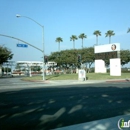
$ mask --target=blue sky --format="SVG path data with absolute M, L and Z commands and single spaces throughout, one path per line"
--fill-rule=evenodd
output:
M 115 32 L 115 36 L 112 37 L 111 40 L 112 43 L 121 43 L 121 49 L 130 49 L 130 33 L 127 33 L 127 31 L 130 26 L 130 0 L 0 0 L 0 34 L 3 34 L 15 37 L 23 40 L 37 47 L 42 49 L 42 28 L 32 21 L 24 17 L 16 18 L 16 14 L 18 14 L 29 17 L 35 20 L 44 26 L 44 38 L 45 54 L 49 55 L 52 52 L 58 51 L 58 43 L 54 42 L 57 37 L 62 37 L 63 41 L 60 48 L 62 50 L 68 49 L 72 49 L 73 47 L 72 41 L 70 41 L 71 35 L 75 35 L 79 36 L 82 33 L 86 33 L 87 37 L 84 41 L 84 47 L 91 47 L 96 43 L 96 39 L 94 34 L 92 33 L 96 30 L 100 30 L 102 35 L 99 38 L 99 44 L 108 44 L 109 40 L 105 37 L 105 33 L 109 30 L 113 30 Z M 0 36 L 0 45 L 3 45 L 11 49 L 14 54 L 13 61 L 18 61 L 16 60 L 23 61 L 29 60 L 38 61 L 42 60 L 42 53 L 39 51 L 31 47 L 25 48 L 20 48 L 16 47 L 16 43 L 21 43 L 20 41 Z M 75 47 L 78 49 L 81 48 L 81 39 L 78 39 L 75 43 Z

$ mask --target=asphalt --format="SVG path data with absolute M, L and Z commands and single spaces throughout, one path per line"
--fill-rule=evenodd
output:
M 94 121 L 90 122 L 83 123 L 69 126 L 58 128 L 53 130 L 109 130 L 107 129 L 112 130 L 130 130 L 130 124 L 127 122 L 130 122 L 130 115 L 121 115 L 119 116 L 118 116 L 110 118 L 99 120 Z M 105 80 L 89 80 L 83 81 L 73 80 L 69 80 L 65 81 L 67 80 L 53 81 L 45 81 L 45 83 L 52 84 L 52 83 L 55 84 L 63 85 L 64 83 L 64 85 L 71 84 L 85 84 L 102 83 L 106 83 L 104 82 L 111 83 L 119 83 L 123 82 L 130 83 L 130 79 L 109 79 Z M 121 121 L 123 120 L 128 123 L 127 127 L 121 127 Z
M 90 122 L 83 123 L 69 126 L 58 128 L 53 130 L 109 130 L 107 129 L 112 130 L 130 130 L 130 123 L 129 124 L 128 121 L 130 122 L 130 115 L 129 114 L 127 115 L 122 115 L 110 118 L 105 119 L 97 120 Z M 102 83 L 120 83 L 120 82 L 124 83 L 128 83 L 128 84 L 130 83 L 130 79 L 108 79 L 106 80 L 88 80 L 84 81 L 74 80 L 59 80 L 55 81 L 51 80 L 46 81 L 38 80 L 40 81 L 35 81 L 35 83 L 45 84 L 50 86 L 61 85 L 79 84 L 85 84 Z M 128 124 L 127 123 L 126 128 L 125 126 L 121 128 L 121 122 L 124 118 L 124 122 L 127 122 Z M 27 82 L 31 82 L 33 81 L 29 81 Z
M 126 130 L 130 129 L 130 125 L 129 123 L 128 127 L 121 128 L 120 123 L 121 125 L 121 121 L 123 118 L 125 122 L 126 122 L 130 121 L 130 115 L 120 115 L 122 116 L 118 116 L 110 118 L 99 120 L 94 121 L 90 122 L 83 123 L 70 126 L 68 126 L 56 129 L 54 130 L 109 130 L 107 129 L 112 130 L 121 130 L 125 129 Z M 94 80 L 78 81 L 71 81 L 72 85 L 73 83 L 78 84 L 76 83 L 81 84 L 97 83 L 109 82 L 107 83 L 125 82 L 129 82 L 130 84 L 130 79 L 109 79 L 105 80 Z M 61 83 L 67 82 L 69 81 L 60 81 L 60 83 L 63 82 Z

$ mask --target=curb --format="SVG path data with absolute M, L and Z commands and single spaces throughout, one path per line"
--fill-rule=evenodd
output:
M 21 79 L 22 81 L 35 82 L 47 83 L 51 83 L 48 81 L 36 80 L 27 80 Z
M 96 81 L 92 80 L 93 81 L 89 80 L 88 82 L 80 81 L 75 81 L 68 83 L 71 84 L 85 84 L 88 83 L 86 84 L 97 83 L 102 83 L 103 82 L 110 83 L 114 82 L 112 83 L 117 82 L 125 82 L 129 83 L 130 81 L 130 79 L 116 79 L 114 80 L 97 80 L 99 81 L 95 80 Z M 56 84 L 60 84 L 58 82 L 54 81 L 54 82 L 47 80 L 44 81 L 40 80 L 27 80 L 21 79 L 21 80 L 29 82 L 37 82 L 47 84 L 53 83 Z M 60 83 L 61 83 L 61 82 L 60 81 Z
M 105 82 L 130 82 L 130 80 L 128 79 L 124 79 L 126 80 L 110 80 Z

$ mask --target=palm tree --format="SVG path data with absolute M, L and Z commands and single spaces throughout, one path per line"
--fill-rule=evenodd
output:
M 86 38 L 88 37 L 83 33 L 79 35 L 79 39 L 80 37 L 82 40 L 82 49 L 83 47 L 83 39 Z
M 63 42 L 63 39 L 61 37 L 57 37 L 55 41 L 59 43 L 58 49 L 60 52 L 60 42 Z
M 110 30 L 108 30 L 106 34 L 105 32 L 106 37 L 109 37 L 109 45 L 111 42 L 111 36 L 114 36 L 115 35 L 114 31 Z
M 130 33 L 130 29 L 129 27 L 127 33 Z
M 98 46 L 98 36 L 101 36 L 101 32 L 98 30 L 96 30 L 96 32 L 95 30 L 93 34 L 96 35 L 96 43 Z
M 78 39 L 76 35 L 72 35 L 70 38 L 70 41 L 73 41 L 73 49 L 75 49 L 75 40 L 77 40 Z

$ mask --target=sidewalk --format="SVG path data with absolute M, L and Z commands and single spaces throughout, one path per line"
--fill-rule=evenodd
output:
M 79 84 L 89 84 L 96 83 L 100 83 L 111 82 L 109 83 L 114 82 L 129 82 L 130 84 L 130 79 L 107 79 L 105 80 L 88 80 L 84 81 L 76 80 L 48 80 L 44 81 L 40 80 L 36 81 L 31 81 L 34 82 L 41 82 L 42 84 L 42 82 L 46 84 L 50 84 L 53 85 L 51 84 L 56 85 L 64 85 Z
M 72 85 L 76 84 L 74 85 L 79 84 L 87 84 L 100 83 L 106 82 L 106 80 L 88 80 L 84 81 L 74 80 L 48 80 L 44 81 L 40 80 L 34 81 L 28 80 L 26 81 L 34 82 L 43 83 L 47 85 Z
M 123 118 L 124 120 L 124 122 L 128 122 L 130 119 L 130 115 L 121 115 L 123 116 L 118 116 L 111 118 L 104 119 L 100 120 L 92 121 L 93 122 L 88 122 L 80 124 L 72 125 L 73 126 L 68 126 L 60 128 L 54 129 L 55 130 L 130 130 L 130 125 L 129 123 L 128 128 L 125 128 L 119 129 L 121 121 L 122 121 Z M 118 126 L 119 124 L 119 128 Z

